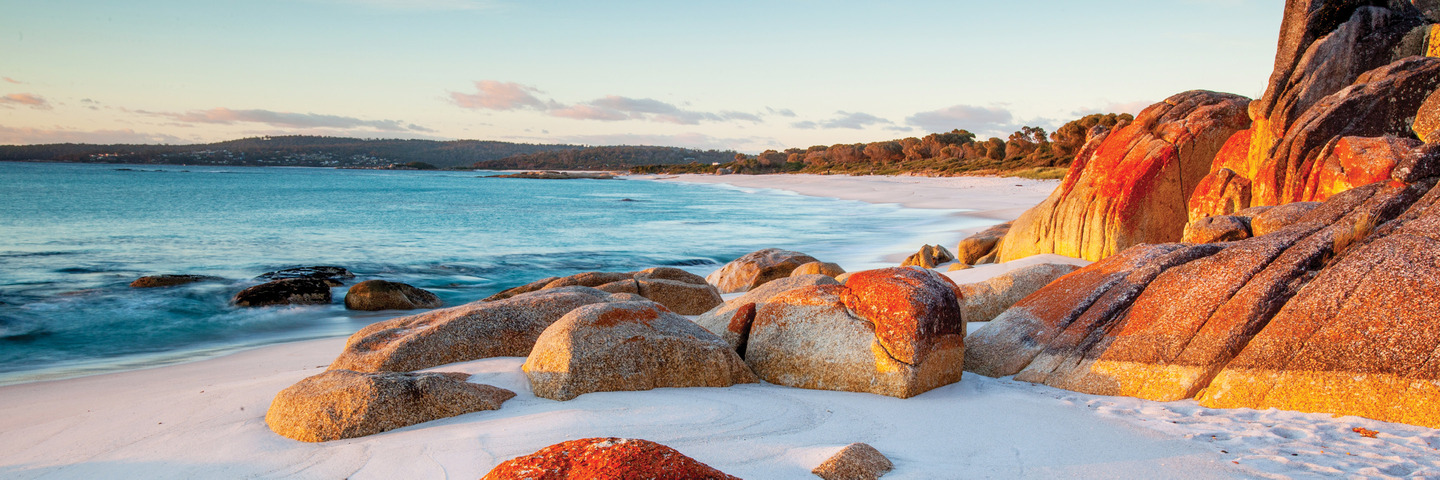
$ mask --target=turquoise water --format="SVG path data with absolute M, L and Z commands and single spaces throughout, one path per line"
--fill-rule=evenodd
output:
M 361 280 L 377 278 L 408 283 L 435 292 L 449 306 L 474 301 L 503 289 L 545 277 L 589 271 L 628 271 L 669 264 L 703 274 L 742 254 L 764 247 L 792 248 L 853 269 L 881 267 L 879 254 L 919 247 L 928 233 L 957 226 L 948 213 L 718 186 L 635 180 L 537 180 L 476 178 L 483 173 L 266 168 L 0 163 L 0 384 L 72 376 L 176 362 L 258 345 L 348 334 L 369 323 L 414 312 L 348 312 L 341 303 L 345 287 L 335 288 L 335 302 L 327 306 L 238 308 L 228 305 L 229 298 L 264 272 L 293 266 L 336 265 L 347 267 Z M 150 274 L 203 274 L 226 280 L 168 288 L 130 289 L 128 282 Z

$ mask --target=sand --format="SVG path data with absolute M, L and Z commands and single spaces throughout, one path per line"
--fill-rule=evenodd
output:
M 563 441 L 594 436 L 619 436 L 653 440 L 742 478 L 817 478 L 807 472 L 849 442 L 869 442 L 897 464 L 887 479 L 976 478 L 1228 478 L 1332 476 L 1401 477 L 1440 475 L 1440 431 L 1357 418 L 1275 411 L 1205 409 L 1190 401 L 1159 403 L 1130 398 L 1089 396 L 1038 385 L 967 374 L 961 382 L 904 400 L 868 394 L 806 390 L 762 384 L 731 387 L 592 393 L 564 403 L 534 397 L 520 368 L 523 358 L 492 358 L 431 369 L 472 373 L 471 381 L 512 389 L 519 394 L 497 411 L 478 412 L 357 439 L 311 444 L 281 438 L 265 427 L 263 416 L 274 393 L 307 376 L 320 373 L 341 349 L 344 339 L 326 339 L 271 346 L 193 363 L 64 380 L 0 387 L 0 478 L 478 478 L 499 462 Z M 1035 200 L 1044 183 L 1009 191 L 1024 180 L 907 178 L 699 176 L 706 181 L 719 177 L 743 188 L 794 188 L 797 193 L 879 201 L 905 198 L 916 207 L 971 208 L 1002 221 L 1013 203 Z M 974 282 L 1022 264 L 1015 262 L 952 273 L 952 277 Z M 1353 432 L 1355 426 L 1379 432 L 1374 439 Z M 1065 260 L 1042 256 L 1025 262 Z

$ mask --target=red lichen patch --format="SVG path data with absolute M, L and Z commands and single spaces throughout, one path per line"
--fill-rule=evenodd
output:
M 1357 187 L 1388 180 L 1397 164 L 1419 144 L 1417 140 L 1394 137 L 1343 137 L 1331 142 L 1316 161 L 1306 182 L 1303 199 L 1307 201 L 1322 201 L 1335 194 Z
M 1206 175 L 1200 182 L 1190 197 L 1188 204 L 1189 220 L 1193 222 L 1209 216 L 1226 215 L 1248 208 L 1250 201 L 1250 181 L 1229 168 L 1220 168 Z
M 1376 438 L 1379 432 L 1374 430 L 1369 430 L 1362 427 L 1353 427 L 1352 431 L 1359 434 L 1364 437 L 1371 438 Z
M 625 323 L 642 323 L 648 325 L 654 320 L 659 317 L 660 312 L 657 308 L 664 308 L 657 305 L 650 308 L 627 309 L 623 308 L 612 309 L 598 316 L 592 324 L 598 327 L 613 327 Z
M 1242 130 L 1235 133 L 1228 139 L 1216 156 L 1211 169 L 1212 173 L 1224 168 L 1237 172 L 1247 172 L 1254 128 Z
M 737 309 L 727 327 L 728 331 L 738 334 L 743 338 L 747 335 L 751 327 L 751 323 L 754 319 L 756 310 L 756 303 L 749 303 Z
M 544 448 L 533 454 L 504 462 L 485 475 L 482 480 L 558 480 L 571 479 L 604 480 L 653 479 L 658 480 L 739 479 L 688 457 L 669 447 L 645 440 L 612 438 L 588 438 L 564 442 Z
M 933 340 L 947 334 L 965 335 L 965 325 L 958 300 L 957 287 L 945 277 L 928 270 L 902 267 L 855 272 L 847 281 L 846 289 L 841 296 L 846 307 L 874 324 L 878 340 L 896 360 L 913 365 L 921 363 Z

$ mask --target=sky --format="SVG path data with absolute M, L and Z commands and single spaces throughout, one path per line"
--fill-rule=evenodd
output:
M 508 0 L 44 0 L 0 0 L 0 144 L 81 143 L 202 143 L 254 136 L 294 134 L 384 138 L 473 139 L 536 143 L 661 145 L 755 151 L 903 138 L 963 128 L 984 136 L 1004 137 L 1026 124 L 1053 128 L 1087 113 L 1137 112 L 1173 94 L 1199 88 L 1259 97 L 1271 70 L 1284 2 L 1278 0 L 1052 1 L 909 1 L 781 0 L 728 2 Z

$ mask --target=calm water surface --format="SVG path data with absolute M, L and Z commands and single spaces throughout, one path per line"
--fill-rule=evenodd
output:
M 478 300 L 499 290 L 545 277 L 589 271 L 629 271 L 668 264 L 703 274 L 740 255 L 765 247 L 793 248 L 852 269 L 881 267 L 879 254 L 918 247 L 932 233 L 957 227 L 949 211 L 920 210 L 721 186 L 642 181 L 483 179 L 484 172 L 435 172 L 270 168 L 0 163 L 0 385 L 169 363 L 270 343 L 346 335 L 371 322 L 414 312 L 348 312 L 341 305 L 345 287 L 335 289 L 335 303 L 326 306 L 242 308 L 230 307 L 229 298 L 264 272 L 294 266 L 339 264 L 363 280 L 375 278 L 408 283 L 435 292 L 448 306 Z M 127 284 L 139 276 L 166 273 L 212 275 L 225 280 L 161 289 L 130 289 Z

